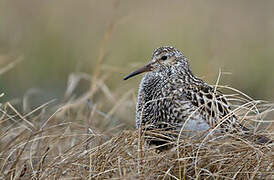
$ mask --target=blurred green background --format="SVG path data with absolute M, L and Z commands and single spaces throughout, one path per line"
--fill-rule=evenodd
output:
M 44 1 L 30 0 L 26 1 L 18 0 L 1 0 L 0 5 L 0 69 L 7 67 L 9 63 L 13 62 L 20 58 L 24 59 L 8 71 L 0 75 L 0 92 L 7 94 L 1 100 L 11 100 L 15 98 L 22 98 L 27 91 L 32 88 L 37 88 L 44 92 L 45 97 L 43 100 L 55 98 L 62 99 L 66 90 L 68 76 L 73 72 L 84 72 L 92 75 L 104 35 L 110 25 L 114 23 L 114 28 L 106 45 L 102 66 L 102 75 L 106 74 L 106 84 L 114 98 L 118 98 L 131 89 L 136 93 L 141 76 L 127 81 L 122 80 L 123 76 L 145 63 L 149 60 L 154 49 L 163 45 L 171 45 L 182 51 L 189 59 L 194 73 L 209 83 L 214 84 L 218 76 L 219 69 L 226 73 L 221 77 L 221 84 L 234 87 L 257 99 L 274 101 L 274 74 L 273 70 L 274 62 L 274 1 L 258 1 L 254 0 L 224 1 L 215 0 L 211 1 L 202 0 L 198 1 L 168 1 L 160 0 L 150 1 L 142 0 L 138 1 L 94 0 L 50 0 Z M 78 91 L 88 89 L 89 85 L 83 83 Z

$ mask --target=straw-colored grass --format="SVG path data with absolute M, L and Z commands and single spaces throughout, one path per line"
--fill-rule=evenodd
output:
M 164 136 L 163 132 L 148 132 L 129 129 L 121 126 L 127 124 L 113 115 L 129 111 L 129 105 L 135 104 L 135 100 L 131 98 L 132 90 L 120 97 L 114 96 L 105 83 L 106 76 L 101 72 L 105 53 L 105 48 L 117 23 L 112 19 L 101 43 L 95 68 L 92 76 L 82 73 L 72 74 L 69 79 L 68 87 L 62 104 L 54 105 L 52 100 L 32 110 L 28 105 L 28 101 L 33 97 L 26 95 L 23 99 L 23 110 L 31 109 L 25 113 L 20 111 L 17 103 L 0 102 L 0 179 L 274 179 L 274 163 L 273 144 L 260 145 L 251 140 L 236 135 L 226 134 L 219 136 L 201 136 L 201 138 L 182 137 L 177 140 L 170 141 L 170 146 L 165 150 L 159 150 L 159 147 L 151 146 L 146 143 L 147 136 L 159 137 Z M 239 118 L 242 123 L 254 130 L 254 134 L 261 134 L 273 138 L 273 121 L 267 115 L 274 111 L 273 105 L 262 101 L 255 100 L 235 89 L 218 85 L 219 77 L 215 87 L 233 90 L 233 94 L 227 96 L 233 106 L 234 112 Z M 73 92 L 81 79 L 92 82 L 89 90 L 77 98 L 73 97 Z M 104 98 L 115 104 L 106 112 L 100 108 L 102 104 L 107 102 L 103 100 L 94 100 L 99 91 Z M 0 75 L 16 65 L 12 64 L 8 67 L 0 70 Z M 135 121 L 134 119 L 128 119 L 127 123 Z M 4 94 L 0 93 L 0 100 Z
M 90 102 L 85 104 L 90 94 L 89 90 L 85 95 L 62 105 L 53 105 L 49 102 L 24 115 L 17 111 L 15 107 L 8 102 L 1 105 L 0 129 L 0 178 L 9 179 L 107 179 L 233 179 L 273 179 L 274 159 L 273 148 L 271 144 L 260 145 L 251 140 L 242 138 L 236 135 L 228 134 L 220 136 L 203 136 L 199 138 L 181 137 L 179 141 L 170 141 L 170 146 L 165 151 L 147 144 L 144 135 L 159 138 L 165 134 L 161 132 L 144 132 L 136 130 L 124 130 L 118 126 L 101 128 L 100 119 L 96 114 L 103 113 Z M 230 100 L 235 102 L 235 112 L 243 123 L 253 129 L 255 134 L 261 133 L 272 138 L 271 129 L 272 122 L 265 119 L 266 115 L 274 110 L 271 105 L 260 101 L 254 101 L 240 93 L 229 96 Z M 110 116 L 118 109 L 113 108 L 104 116 Z M 126 104 L 120 102 L 120 108 L 126 108 Z M 122 97 L 122 102 L 131 100 L 128 98 Z

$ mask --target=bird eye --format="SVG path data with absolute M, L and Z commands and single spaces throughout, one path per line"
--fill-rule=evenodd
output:
M 167 56 L 163 56 L 162 55 L 161 60 L 166 60 L 167 58 Z

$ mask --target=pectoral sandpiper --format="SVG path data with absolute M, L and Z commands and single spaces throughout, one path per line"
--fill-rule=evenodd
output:
M 251 131 L 247 128 L 240 124 L 237 118 L 233 112 L 226 98 L 222 93 L 212 86 L 206 83 L 192 74 L 187 58 L 179 51 L 175 48 L 166 46 L 158 48 L 153 52 L 152 58 L 148 64 L 138 70 L 133 72 L 124 78 L 124 81 L 138 74 L 146 72 L 141 81 L 139 89 L 137 107 L 136 124 L 137 128 L 141 126 L 146 127 L 149 129 L 175 129 L 180 130 L 183 126 L 184 130 L 189 130 L 195 132 L 199 132 L 208 130 L 217 126 L 220 132 L 235 132 L 247 135 L 251 134 Z M 265 143 L 269 141 L 269 139 L 263 136 L 259 136 L 256 140 L 260 143 Z

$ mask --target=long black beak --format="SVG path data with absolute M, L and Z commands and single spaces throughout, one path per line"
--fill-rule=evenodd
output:
M 131 73 L 122 79 L 125 80 L 126 80 L 136 75 L 140 74 L 144 72 L 147 72 L 152 70 L 152 66 L 150 62 L 149 64 L 146 65 Z

